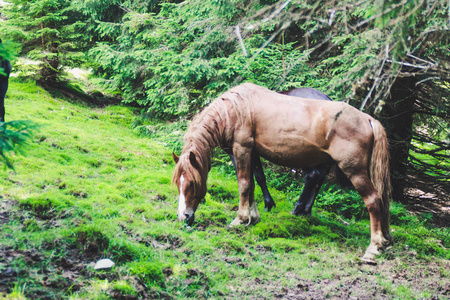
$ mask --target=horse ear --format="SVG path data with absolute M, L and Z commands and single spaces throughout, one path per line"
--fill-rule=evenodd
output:
M 197 161 L 195 154 L 192 152 L 190 152 L 189 158 L 191 163 L 194 168 L 199 169 L 200 167 L 200 166 Z
M 172 155 L 175 162 L 176 163 L 178 163 L 179 159 L 179 155 L 178 157 L 173 151 Z

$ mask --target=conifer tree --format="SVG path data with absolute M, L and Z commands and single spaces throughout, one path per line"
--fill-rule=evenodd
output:
M 2 25 L 0 33 L 8 36 L 21 44 L 23 48 L 22 53 L 27 55 L 31 59 L 41 62 L 40 74 L 37 78 L 39 82 L 49 85 L 53 85 L 57 83 L 63 70 L 63 66 L 71 66 L 78 65 L 84 61 L 83 42 L 85 38 L 81 29 L 84 25 L 81 14 L 73 10 L 70 5 L 71 1 L 63 0 L 35 0 L 31 1 L 13 0 L 9 4 L 4 7 L 7 19 Z
M 12 169 L 13 167 L 13 162 L 9 154 L 14 153 L 22 153 L 24 148 L 32 134 L 37 128 L 37 124 L 29 121 L 12 121 L 8 122 L 0 122 L 0 164 Z M 14 49 L 13 44 L 6 42 L 2 42 L 0 45 L 0 58 L 4 58 L 10 60 L 14 59 Z M 4 71 L 0 68 L 0 74 Z

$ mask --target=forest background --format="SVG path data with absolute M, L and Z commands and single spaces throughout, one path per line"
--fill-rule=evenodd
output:
M 118 92 L 125 102 L 142 107 L 142 120 L 178 120 L 190 117 L 220 93 L 244 81 L 251 81 L 277 91 L 303 86 L 315 87 L 337 100 L 345 101 L 379 118 L 387 129 L 391 144 L 391 165 L 393 176 L 394 198 L 402 202 L 408 172 L 419 177 L 448 182 L 449 168 L 441 160 L 448 160 L 449 121 L 448 84 L 449 72 L 449 1 L 396 0 L 392 1 L 106 1 L 13 1 L 2 9 L 8 17 L 2 24 L 0 34 L 17 45 L 16 52 L 42 62 L 36 81 L 47 86 L 60 86 L 65 67 L 89 66 L 109 90 Z
M 450 31 L 450 4 L 447 0 L 337 1 L 204 1 L 196 0 L 188 1 L 41 0 L 2 2 L 0 35 L 4 42 L 0 47 L 0 55 L 12 61 L 19 80 L 31 80 L 49 91 L 56 91 L 64 97 L 81 100 L 97 107 L 121 102 L 132 107 L 138 112 L 131 125 L 135 131 L 155 139 L 170 128 L 183 129 L 192 116 L 222 92 L 242 82 L 250 81 L 276 91 L 305 86 L 317 88 L 335 100 L 345 101 L 379 119 L 387 129 L 390 141 L 391 167 L 395 201 L 402 204 L 415 203 L 413 195 L 417 186 L 433 195 L 431 200 L 449 200 L 449 157 Z M 68 81 L 67 68 L 89 68 L 91 72 L 90 86 Z M 282 187 L 296 176 L 286 170 L 265 164 L 275 175 L 274 186 Z M 181 139 L 169 143 L 171 150 L 180 151 Z M 224 157 L 219 154 L 216 161 L 227 169 Z M 17 132 L 28 132 L 17 122 Z M 15 59 L 20 56 L 38 63 Z M 439 224 L 449 221 L 445 215 Z

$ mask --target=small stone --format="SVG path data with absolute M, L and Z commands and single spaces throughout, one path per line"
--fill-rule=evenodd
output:
M 109 259 L 101 259 L 95 264 L 94 269 L 103 269 L 110 268 L 115 265 L 115 263 Z

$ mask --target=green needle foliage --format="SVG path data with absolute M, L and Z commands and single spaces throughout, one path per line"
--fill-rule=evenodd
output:
M 29 140 L 38 127 L 36 123 L 28 120 L 21 121 L 21 120 L 14 121 L 3 123 L 0 122 L 0 162 L 8 168 L 13 169 L 13 162 L 10 154 L 22 154 Z M 0 58 L 11 60 L 15 59 L 16 45 L 9 41 L 5 41 L 0 44 Z M 1 73 L 4 69 L 0 69 Z
M 13 169 L 13 163 L 10 154 L 23 154 L 26 146 L 30 139 L 36 131 L 38 127 L 37 124 L 31 121 L 10 121 L 12 122 L 0 123 L 0 161 L 7 167 Z
M 85 56 L 83 52 L 84 46 L 83 42 L 85 38 L 82 29 L 84 25 L 81 14 L 70 7 L 70 1 L 62 0 L 55 0 L 45 1 L 37 0 L 31 1 L 13 0 L 8 2 L 4 8 L 5 13 L 8 17 L 6 21 L 2 22 L 2 26 L 0 29 L 0 34 L 16 41 L 22 45 L 22 54 L 27 55 L 31 59 L 35 60 L 41 63 L 39 73 L 35 79 L 47 85 L 54 85 L 62 79 L 63 67 L 71 66 L 78 66 L 85 61 Z

